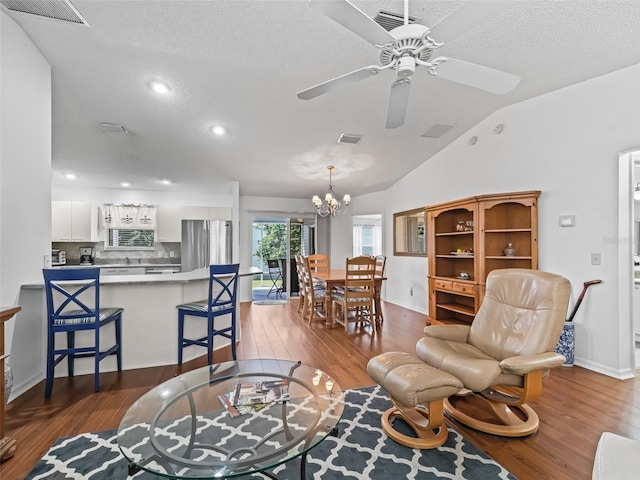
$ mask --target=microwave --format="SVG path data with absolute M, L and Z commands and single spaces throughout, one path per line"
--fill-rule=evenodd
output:
M 63 250 L 56 249 L 52 249 L 51 258 L 51 264 L 52 266 L 59 265 L 65 265 L 66 263 L 66 252 Z

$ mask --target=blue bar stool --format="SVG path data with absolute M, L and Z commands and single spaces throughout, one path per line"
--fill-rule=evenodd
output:
M 212 364 L 214 336 L 219 335 L 231 340 L 232 359 L 236 361 L 236 328 L 237 284 L 239 264 L 230 264 L 228 265 L 210 265 L 209 291 L 208 299 L 199 301 L 182 304 L 177 306 L 178 312 L 178 334 L 179 338 L 178 351 L 178 364 L 183 365 L 183 348 L 194 344 L 207 348 L 208 365 Z M 184 328 L 185 316 L 203 317 L 207 319 L 207 335 L 196 339 L 190 339 L 184 338 Z M 231 314 L 231 322 L 229 326 L 219 329 L 214 328 L 214 319 L 219 316 Z
M 50 398 L 52 392 L 55 366 L 66 357 L 68 361 L 68 374 L 71 378 L 74 374 L 74 358 L 94 357 L 95 362 L 94 383 L 95 392 L 99 391 L 99 362 L 110 355 L 116 355 L 118 372 L 122 370 L 121 326 L 122 308 L 112 307 L 100 308 L 100 268 L 80 268 L 78 269 L 43 269 L 47 307 L 47 362 L 45 398 Z M 100 352 L 100 328 L 111 323 L 115 323 L 115 344 L 104 351 Z M 75 347 L 75 334 L 79 331 L 94 331 L 93 345 L 83 347 Z M 67 348 L 56 348 L 55 339 L 56 333 L 67 333 Z

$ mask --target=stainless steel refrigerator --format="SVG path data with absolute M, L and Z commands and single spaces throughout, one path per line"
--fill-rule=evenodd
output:
M 231 221 L 187 220 L 182 220 L 181 265 L 181 271 L 188 272 L 200 268 L 207 267 L 212 264 L 229 264 L 232 260 L 232 226 Z

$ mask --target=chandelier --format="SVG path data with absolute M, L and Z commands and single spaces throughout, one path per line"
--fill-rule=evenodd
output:
M 315 205 L 320 216 L 324 217 L 330 214 L 331 216 L 342 215 L 346 213 L 348 205 L 350 202 L 351 198 L 349 194 L 345 194 L 343 198 L 343 203 L 338 201 L 334 193 L 334 186 L 332 183 L 332 171 L 335 167 L 331 165 L 327 167 L 329 171 L 329 183 L 328 190 L 323 201 L 317 194 L 313 196 L 312 201 Z

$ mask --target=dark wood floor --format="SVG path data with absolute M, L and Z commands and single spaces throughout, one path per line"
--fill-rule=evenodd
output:
M 542 425 L 537 433 L 525 439 L 507 439 L 482 434 L 457 426 L 458 430 L 476 445 L 522 480 L 533 479 L 573 480 L 590 478 L 597 442 L 602 431 L 610 431 L 640 439 L 640 380 L 621 381 L 577 367 L 555 369 L 546 383 L 542 398 L 532 404 L 540 417 Z M 381 330 L 374 336 L 360 330 L 346 334 L 342 328 L 326 329 L 322 323 L 315 323 L 308 327 L 296 314 L 296 299 L 286 305 L 254 305 L 244 302 L 241 307 L 242 337 L 238 353 L 239 359 L 260 358 L 278 358 L 296 360 L 319 367 L 334 377 L 343 389 L 372 385 L 372 381 L 366 372 L 366 365 L 369 359 L 381 352 L 395 350 L 413 352 L 416 341 L 422 336 L 424 316 L 391 304 L 383 304 L 385 322 Z M 21 480 L 57 438 L 92 431 L 116 428 L 127 409 L 133 402 L 152 387 L 180 372 L 205 365 L 206 355 L 181 367 L 171 366 L 102 374 L 101 382 L 102 392 L 93 393 L 93 376 L 56 379 L 51 400 L 43 399 L 44 382 L 10 403 L 7 409 L 7 433 L 18 441 L 18 449 L 15 457 L 0 464 L 0 479 L 5 480 Z M 225 351 L 215 353 L 215 361 L 229 360 L 229 353 Z

